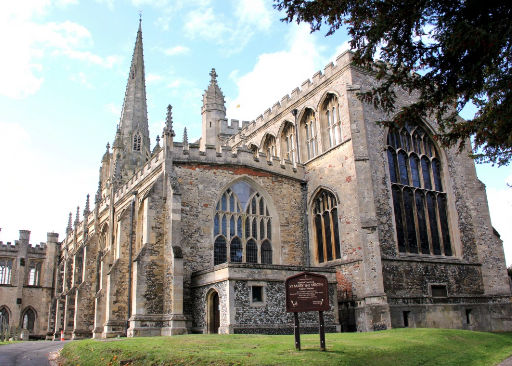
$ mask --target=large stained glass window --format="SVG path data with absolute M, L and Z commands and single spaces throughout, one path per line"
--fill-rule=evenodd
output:
M 399 252 L 406 253 L 452 256 L 452 248 L 448 226 L 447 203 L 446 193 L 443 189 L 441 174 L 441 166 L 439 155 L 433 142 L 423 128 L 406 125 L 400 129 L 392 128 L 389 132 L 387 142 L 387 150 L 388 164 L 391 183 L 394 214 Z
M 267 203 L 261 194 L 245 181 L 239 181 L 226 190 L 222 195 L 216 207 L 216 213 L 214 219 L 214 265 L 228 262 L 239 263 L 243 262 L 272 264 L 272 220 Z M 229 252 L 227 249 L 229 243 Z
M 338 224 L 337 205 L 337 201 L 335 197 L 332 193 L 325 190 L 320 190 L 313 201 L 313 218 L 314 236 L 316 247 L 317 260 L 321 263 L 323 262 L 341 258 L 340 242 Z

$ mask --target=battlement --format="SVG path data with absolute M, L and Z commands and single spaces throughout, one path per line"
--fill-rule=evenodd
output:
M 0 252 L 7 253 L 15 253 L 21 250 L 21 249 L 25 244 L 27 249 L 27 254 L 45 254 L 47 249 L 47 243 L 41 242 L 38 244 L 32 244 L 28 243 L 30 235 L 30 231 L 24 230 L 20 230 L 20 239 L 13 242 L 6 242 L 0 241 Z M 57 243 L 58 234 L 54 233 L 48 233 L 47 236 L 48 240 L 53 243 Z
M 17 252 L 19 249 L 19 245 L 17 239 L 14 243 L 10 242 L 3 243 L 5 242 L 1 241 L 0 242 L 0 252 Z
M 302 84 L 291 91 L 291 93 L 284 96 L 280 100 L 273 104 L 272 108 L 267 109 L 253 121 L 243 125 L 239 133 L 233 135 L 227 140 L 227 144 L 232 147 L 239 146 L 242 142 L 242 136 L 248 136 L 257 130 L 267 122 L 279 114 L 285 111 L 289 107 L 318 86 L 334 74 L 350 65 L 354 54 L 350 51 L 345 51 L 336 58 L 336 65 L 332 61 L 324 67 L 323 71 L 319 70 L 313 75 L 311 79 L 306 79 Z
M 229 135 L 233 135 L 237 133 L 249 125 L 250 121 L 240 121 L 236 119 L 230 119 L 232 120 L 225 119 L 221 119 L 220 122 L 220 134 Z
M 300 164 L 293 165 L 289 160 L 281 160 L 277 157 L 273 157 L 269 162 L 263 153 L 257 156 L 245 146 L 240 146 L 234 149 L 228 146 L 224 146 L 218 151 L 215 146 L 207 145 L 205 151 L 200 151 L 198 144 L 188 144 L 188 148 L 181 143 L 174 143 L 174 147 L 172 151 L 174 163 L 199 163 L 221 165 L 242 165 L 297 179 L 304 180 L 304 166 Z

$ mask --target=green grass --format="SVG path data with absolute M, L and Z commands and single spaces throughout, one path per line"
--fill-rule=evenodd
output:
M 191 335 L 168 337 L 134 338 L 104 341 L 90 340 L 76 341 L 68 343 L 61 352 L 65 365 L 119 365 L 121 360 L 130 365 L 296 365 L 302 364 L 307 366 L 326 365 L 391 365 L 395 366 L 406 365 L 495 365 L 512 354 L 512 333 L 491 333 L 441 329 L 396 329 L 379 332 L 326 334 L 327 352 L 320 352 L 319 347 L 319 335 L 301 335 L 302 351 L 294 350 L 294 336 L 236 335 Z

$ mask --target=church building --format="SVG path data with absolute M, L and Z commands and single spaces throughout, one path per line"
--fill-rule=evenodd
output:
M 108 143 L 99 171 L 99 184 L 93 208 L 88 199 L 81 217 L 78 208 L 74 221 L 71 216 L 60 250 L 48 252 L 55 257 L 54 294 L 37 316 L 47 317 L 47 338 L 71 338 L 170 335 L 190 333 L 251 333 L 284 334 L 293 333 L 293 315 L 285 311 L 285 278 L 306 271 L 320 274 L 328 278 L 330 310 L 325 312 L 326 331 L 371 331 L 402 327 L 437 327 L 497 331 L 512 330 L 511 296 L 501 239 L 492 227 L 484 185 L 477 177 L 469 148 L 461 153 L 440 146 L 434 137 L 439 127 L 431 119 L 420 126 L 385 128 L 375 123 L 387 116 L 357 97 L 377 84 L 372 73 L 352 65 L 352 52 L 345 52 L 251 122 L 227 120 L 224 96 L 218 84 L 215 69 L 210 72 L 211 79 L 203 95 L 201 139 L 190 143 L 185 132 L 179 142 L 173 128 L 172 107 L 168 106 L 164 131 L 152 147 L 149 139 L 142 32 L 139 24 L 119 125 L 111 147 Z M 318 331 L 318 313 L 300 313 L 301 328 L 308 333 Z M 409 104 L 413 96 L 399 91 L 398 107 Z M 3 260 L 11 257 L 0 249 L 0 280 Z

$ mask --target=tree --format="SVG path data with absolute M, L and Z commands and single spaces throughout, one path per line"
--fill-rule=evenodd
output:
M 296 21 L 310 23 L 312 33 L 319 30 L 323 24 L 329 26 L 327 37 L 345 25 L 351 38 L 350 45 L 355 52 L 354 61 L 357 66 L 374 70 L 381 85 L 359 95 L 361 99 L 387 112 L 391 116 L 389 120 L 378 122 L 388 125 L 395 123 L 402 125 L 406 122 L 416 124 L 427 118 L 434 118 L 439 124 L 438 140 L 445 146 L 458 145 L 459 151 L 463 149 L 468 137 L 472 137 L 478 152 L 472 156 L 479 162 L 488 162 L 506 165 L 512 160 L 512 60 L 511 56 L 512 22 L 512 2 L 505 0 L 459 0 L 274 0 L 274 7 L 287 14 L 282 20 L 288 22 Z M 394 91 L 398 87 L 418 94 L 418 101 L 406 107 L 395 108 L 396 95 Z M 479 111 L 472 120 L 465 121 L 457 116 L 464 106 L 472 101 Z M 379 50 L 381 62 L 374 63 L 374 58 Z

